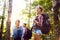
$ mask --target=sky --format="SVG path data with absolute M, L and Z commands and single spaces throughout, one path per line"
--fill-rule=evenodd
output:
M 22 12 L 20 11 L 26 7 L 26 2 L 23 0 L 13 0 L 12 7 L 12 15 L 11 19 L 12 21 L 12 25 L 14 25 L 14 23 L 16 20 L 17 19 L 21 19 L 20 13 Z
M 23 17 L 20 15 L 22 9 L 23 10 L 25 7 L 26 9 L 26 1 L 24 0 L 13 0 L 12 5 L 12 11 L 11 22 L 11 26 L 14 26 L 15 25 L 15 21 L 18 19 L 19 19 L 22 20 L 21 23 L 22 26 L 22 23 L 26 23 L 24 22 L 23 21 L 21 18 Z M 30 0 L 28 0 L 28 5 L 30 3 Z M 33 0 L 31 0 L 32 3 Z
M 21 14 L 20 16 L 21 10 L 22 10 L 26 7 L 26 3 L 25 0 L 13 0 L 12 5 L 12 13 L 11 20 L 12 26 L 13 26 L 16 19 L 21 19 Z M 0 6 L 1 11 L 0 9 L 0 14 L 1 16 L 3 12 L 3 9 L 1 9 L 3 7 L 4 1 L 0 2 L 0 4 L 2 6 Z M 27 0 L 29 1 L 31 0 Z M 20 22 L 22 23 L 22 21 Z M 32 3 L 32 0 L 31 1 Z M 22 25 L 23 24 L 21 24 L 21 25 Z
M 3 7 L 2 9 L 4 2 L 2 1 L 0 1 L 0 16 L 2 16 L 3 11 Z

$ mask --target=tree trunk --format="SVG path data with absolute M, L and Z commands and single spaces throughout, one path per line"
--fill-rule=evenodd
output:
M 10 40 L 10 32 L 11 20 L 10 21 L 12 10 L 12 0 L 9 0 L 9 5 L 8 14 L 8 18 L 6 24 L 6 31 L 5 40 Z
M 1 23 L 0 34 L 0 40 L 2 40 L 2 35 L 3 31 L 4 21 L 4 16 L 6 4 L 5 0 L 4 3 L 3 11 Z
M 59 34 L 60 36 L 60 31 L 59 20 L 58 16 L 59 12 L 60 2 L 60 0 L 53 0 L 53 8 L 54 14 L 54 18 L 55 30 L 54 32 L 55 36 L 55 40 L 60 40 L 59 38 L 60 38 Z

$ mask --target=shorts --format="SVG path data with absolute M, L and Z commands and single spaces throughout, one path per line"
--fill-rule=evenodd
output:
M 34 30 L 34 34 L 42 35 L 40 34 L 42 34 L 41 30 L 35 29 Z

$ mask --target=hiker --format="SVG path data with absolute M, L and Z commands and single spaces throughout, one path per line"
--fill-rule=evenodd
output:
M 51 27 L 48 14 L 46 13 L 42 14 L 42 7 L 38 5 L 36 8 L 36 17 L 33 24 L 34 34 L 34 40 L 41 40 L 40 36 L 41 38 L 41 34 L 49 34 L 49 32 Z
M 32 31 L 27 28 L 26 23 L 23 23 L 23 40 L 27 40 L 31 39 L 32 33 Z
M 15 24 L 14 28 L 15 27 L 13 31 L 13 39 L 16 40 L 21 40 L 23 32 L 23 30 L 21 26 L 20 25 L 20 20 L 16 20 Z
M 41 28 L 42 26 L 43 20 L 43 16 L 40 14 L 42 14 L 42 10 L 43 10 L 41 6 L 39 5 L 37 6 L 36 7 L 36 17 L 33 24 L 34 34 L 34 40 L 41 40 L 41 34 L 42 34 L 40 26 Z

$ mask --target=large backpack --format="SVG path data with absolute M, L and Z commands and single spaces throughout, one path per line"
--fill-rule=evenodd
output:
M 27 29 L 27 36 L 30 40 L 32 36 L 32 31 L 29 29 Z
M 32 31 L 31 30 L 27 28 L 27 32 L 24 34 L 24 38 L 26 38 L 31 39 L 32 35 Z
M 49 18 L 48 14 L 41 14 L 43 17 L 43 21 L 41 30 L 43 34 L 48 34 L 50 30 L 51 25 L 50 27 L 50 21 L 48 20 Z

